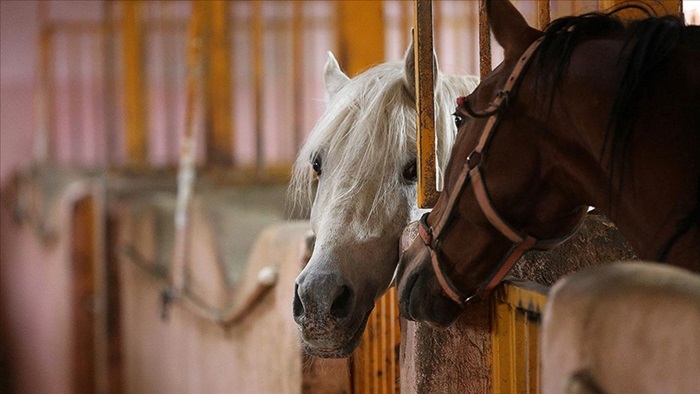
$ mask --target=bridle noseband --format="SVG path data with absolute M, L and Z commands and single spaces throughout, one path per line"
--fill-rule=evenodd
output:
M 469 116 L 481 118 L 489 117 L 476 147 L 468 156 L 454 188 L 456 192 L 451 195 L 439 220 L 433 227 L 427 223 L 428 213 L 424 214 L 419 222 L 418 230 L 421 238 L 430 251 L 432 266 L 441 287 L 447 296 L 462 306 L 476 297 L 486 298 L 501 281 L 523 254 L 530 249 L 546 250 L 553 248 L 572 236 L 578 228 L 561 237 L 539 240 L 514 228 L 499 215 L 492 203 L 485 186 L 481 168 L 482 162 L 488 143 L 494 134 L 502 115 L 507 107 L 509 97 L 515 93 L 515 89 L 526 68 L 530 59 L 545 37 L 541 37 L 530 45 L 517 62 L 504 87 L 483 113 L 476 113 L 466 106 L 466 111 Z M 478 203 L 482 211 L 491 224 L 514 244 L 495 269 L 477 288 L 473 295 L 465 296 L 458 290 L 450 279 L 442 271 L 437 252 L 440 238 L 452 217 L 452 212 L 464 189 L 470 181 Z M 463 104 L 465 98 L 459 98 L 458 103 Z

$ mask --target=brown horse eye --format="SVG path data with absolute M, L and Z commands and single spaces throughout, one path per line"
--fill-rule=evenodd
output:
M 454 115 L 453 113 L 454 121 L 455 125 L 457 129 L 459 129 L 463 123 L 463 119 L 459 114 L 455 113 Z
M 416 182 L 417 180 L 417 165 L 416 160 L 414 160 L 404 167 L 403 176 L 403 178 L 407 181 L 412 182 Z
M 313 170 L 317 173 L 316 174 L 320 176 L 322 171 L 322 164 L 321 159 L 319 156 L 315 156 L 312 163 Z

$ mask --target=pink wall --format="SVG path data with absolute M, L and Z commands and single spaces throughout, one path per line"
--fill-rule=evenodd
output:
M 16 393 L 71 393 L 71 367 L 70 276 L 66 249 L 63 242 L 49 249 L 41 245 L 32 229 L 15 224 L 7 207 L 7 191 L 11 176 L 18 168 L 25 168 L 33 162 L 34 106 L 34 82 L 36 65 L 38 28 L 37 17 L 38 1 L 2 0 L 0 4 L 0 190 L 0 300 L 0 371 L 0 392 L 9 388 Z M 86 3 L 66 3 L 61 6 L 69 5 L 74 15 L 90 11 L 92 7 L 86 7 Z

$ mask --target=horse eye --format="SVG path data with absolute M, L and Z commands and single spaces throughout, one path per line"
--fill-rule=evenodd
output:
M 322 164 L 320 156 L 316 155 L 313 159 L 312 166 L 317 175 L 320 176 L 322 172 Z
M 454 113 L 453 115 L 456 128 L 459 129 L 463 123 L 463 119 L 458 113 Z
M 416 160 L 414 160 L 404 167 L 403 174 L 403 178 L 407 181 L 412 182 L 416 182 L 417 180 L 417 165 Z

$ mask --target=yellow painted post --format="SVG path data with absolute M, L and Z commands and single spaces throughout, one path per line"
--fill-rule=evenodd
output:
M 514 356 L 511 342 L 514 336 L 514 332 L 513 327 L 510 323 L 512 318 L 512 307 L 505 303 L 499 302 L 497 297 L 493 297 L 491 302 L 492 316 L 491 314 L 492 325 L 491 334 L 493 359 L 493 379 L 492 384 L 494 393 L 514 393 L 514 378 L 513 374 Z
M 418 129 L 417 133 L 418 193 L 417 205 L 421 208 L 433 208 L 439 196 L 436 187 L 435 138 L 434 94 L 433 89 L 435 78 L 433 67 L 433 43 L 432 0 L 415 0 L 415 9 L 414 50 L 417 122 Z
M 125 101 L 126 144 L 128 167 L 135 168 L 144 168 L 147 164 L 146 111 L 144 95 L 145 87 L 143 68 L 144 61 L 143 54 L 143 35 L 142 28 L 139 18 L 139 11 L 141 4 L 139 0 L 122 2 L 122 24 L 123 34 Z
M 490 74 L 492 68 L 491 64 L 492 60 L 490 30 L 488 22 L 488 16 L 486 10 L 486 0 L 479 0 L 479 32 L 478 36 L 479 44 L 479 50 L 480 78 L 483 79 Z
M 551 20 L 551 9 L 550 0 L 538 0 L 537 4 L 538 26 L 539 29 L 544 30 Z
M 207 70 L 205 99 L 206 103 L 205 119 L 206 129 L 206 147 L 207 165 L 219 167 L 230 166 L 233 162 L 233 136 L 231 110 L 231 72 L 232 68 L 230 55 L 229 16 L 230 2 L 223 0 L 214 0 L 210 2 L 202 2 L 203 9 L 208 28 L 205 37 L 206 43 L 204 52 L 209 61 Z
M 542 313 L 547 297 L 547 289 L 543 286 L 521 280 L 512 279 L 503 284 L 491 298 L 491 331 L 493 366 L 492 375 L 493 393 L 539 393 L 538 316 Z

